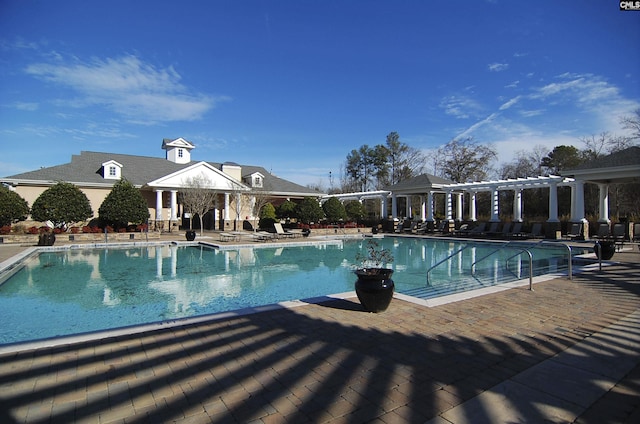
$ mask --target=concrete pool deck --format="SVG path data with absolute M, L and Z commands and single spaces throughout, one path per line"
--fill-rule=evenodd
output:
M 596 266 L 575 275 L 573 281 L 561 277 L 535 284 L 533 292 L 522 287 L 429 308 L 394 298 L 389 310 L 380 314 L 364 313 L 356 298 L 335 300 L 139 334 L 0 355 L 0 423 L 90 422 L 95 423 L 163 422 L 296 423 L 485 423 L 530 422 L 625 423 L 640 422 L 640 253 L 635 245 L 632 250 L 618 253 L 600 271 Z M 26 247 L 0 246 L 0 262 L 21 251 Z

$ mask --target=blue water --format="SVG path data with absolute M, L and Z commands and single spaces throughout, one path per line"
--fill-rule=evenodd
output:
M 149 246 L 132 248 L 80 249 L 41 253 L 25 260 L 22 269 L 4 281 L 0 288 L 0 345 L 203 315 L 352 291 L 355 278 L 353 274 L 356 253 L 365 249 L 365 240 L 346 240 L 341 244 L 333 245 L 265 247 L 222 250 L 201 246 Z M 460 248 L 460 243 L 440 240 L 389 237 L 376 240 L 392 251 L 395 261 L 390 265 L 395 271 L 396 291 L 427 298 L 490 285 L 516 278 L 513 271 L 505 268 L 504 261 L 515 252 L 507 249 L 476 265 L 476 276 L 469 275 L 470 264 L 496 249 L 495 245 L 477 244 L 432 271 L 427 284 L 426 269 Z M 533 248 L 537 274 L 566 269 L 567 249 L 549 249 Z M 522 261 L 526 269 L 523 278 L 528 277 L 528 261 Z

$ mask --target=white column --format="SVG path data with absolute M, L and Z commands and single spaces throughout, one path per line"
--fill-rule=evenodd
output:
M 425 221 L 426 217 L 426 208 L 425 197 L 426 196 L 422 195 L 420 197 L 420 203 L 421 207 L 420 216 L 422 221 Z
M 224 195 L 224 219 L 225 221 L 230 220 L 230 216 L 229 212 L 230 206 L 230 194 L 225 192 Z
M 522 189 L 515 189 L 514 192 L 513 216 L 513 221 L 516 222 L 521 222 L 523 221 L 522 216 Z
M 394 193 L 392 196 L 392 218 L 397 218 L 397 197 Z
M 163 195 L 163 191 L 161 190 L 157 190 L 156 193 L 156 220 L 158 221 L 162 221 L 163 206 L 162 199 Z
M 572 207 L 572 211 L 574 211 L 574 215 L 572 218 L 572 222 L 585 222 L 584 203 L 584 182 L 580 180 L 575 180 L 574 186 L 575 194 L 572 198 L 575 202 L 574 206 Z
M 549 183 L 549 217 L 547 222 L 559 222 L 558 215 L 558 205 L 557 188 L 557 184 L 553 183 Z M 573 215 L 574 192 L 573 185 L 572 188 L 572 213 Z
M 447 190 L 446 195 L 446 219 L 449 221 L 453 220 L 452 219 L 452 192 Z
M 499 192 L 496 187 L 492 188 L 492 201 L 491 199 L 492 204 L 491 213 L 491 217 L 490 221 L 493 222 L 497 222 L 500 220 L 499 215 Z
M 434 213 L 433 209 L 434 203 L 433 192 L 429 191 L 427 197 L 427 207 L 426 220 L 432 222 L 434 221 Z
M 407 216 L 410 220 L 411 219 L 413 218 L 412 207 L 412 196 L 408 195 L 405 197 L 406 207 L 406 218 Z
M 599 218 L 598 222 L 605 223 L 610 223 L 609 216 L 609 203 L 608 188 L 608 184 L 598 184 L 599 188 Z
M 249 219 L 253 219 L 255 218 L 253 214 L 255 209 L 256 202 L 256 198 L 255 196 L 251 196 L 250 199 L 250 214 Z
M 474 190 L 473 192 L 469 192 L 470 196 L 469 209 L 469 219 L 473 222 L 477 221 L 476 210 L 476 193 Z
M 457 221 L 461 221 L 463 217 L 463 194 L 461 193 L 457 193 L 456 196 L 456 219 Z
M 177 220 L 177 190 L 171 190 L 170 203 L 170 220 L 174 221 Z

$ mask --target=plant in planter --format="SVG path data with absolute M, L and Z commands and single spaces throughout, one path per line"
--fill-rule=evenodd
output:
M 385 311 L 389 305 L 393 296 L 395 286 L 391 277 L 393 273 L 392 269 L 386 267 L 387 264 L 393 262 L 394 258 L 391 252 L 387 249 L 381 248 L 379 243 L 373 239 L 367 240 L 366 253 L 359 252 L 356 256 L 356 260 L 360 262 L 360 266 L 354 271 L 358 278 L 355 284 L 356 293 L 365 310 L 376 313 Z

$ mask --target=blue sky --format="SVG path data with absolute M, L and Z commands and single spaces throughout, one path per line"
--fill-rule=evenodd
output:
M 472 136 L 481 143 L 490 143 L 499 151 L 499 162 L 509 161 L 517 151 L 568 144 L 583 148 L 578 138 L 606 131 L 623 136 L 618 119 L 640 107 L 640 12 L 620 12 L 618 0 L 557 1 L 470 0 L 448 1 L 389 0 L 173 1 L 54 1 L 0 0 L 0 177 L 68 162 L 73 154 L 86 150 L 162 157 L 161 139 L 183 137 L 197 145 L 191 159 L 260 165 L 279 176 L 299 183 L 329 185 L 329 171 L 336 179 L 348 153 L 362 145 L 384 144 L 388 132 L 397 131 L 401 141 L 428 153 L 458 136 Z

